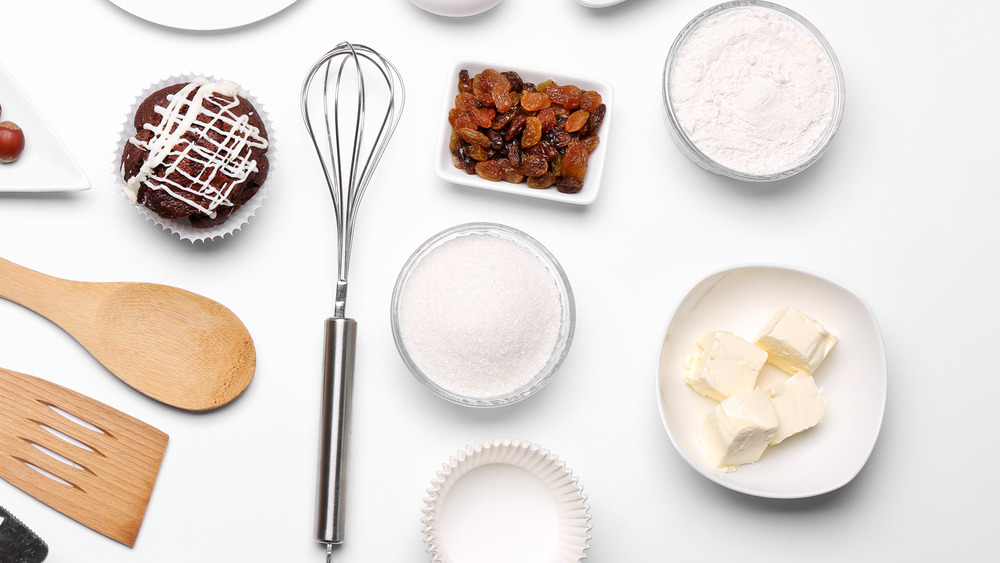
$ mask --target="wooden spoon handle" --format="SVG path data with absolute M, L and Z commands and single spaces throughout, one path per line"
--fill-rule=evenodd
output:
M 77 323 L 87 323 L 95 316 L 101 297 L 105 292 L 102 284 L 66 280 L 41 273 L 0 258 L 0 297 L 19 304 L 47 318 L 72 333 Z

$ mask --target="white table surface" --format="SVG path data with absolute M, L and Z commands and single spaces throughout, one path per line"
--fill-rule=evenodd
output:
M 468 443 L 502 437 L 520 437 L 550 448 L 578 475 L 591 504 L 593 536 L 587 562 L 709 561 L 984 560 L 993 552 L 999 494 L 995 404 L 1000 388 L 995 366 L 998 191 L 997 4 L 980 2 L 784 2 L 813 22 L 834 46 L 847 78 L 847 112 L 831 150 L 810 170 L 775 185 L 750 185 L 714 176 L 688 161 L 670 139 L 659 92 L 662 64 L 673 38 L 688 20 L 714 2 L 633 0 L 609 9 L 591 10 L 571 0 L 508 0 L 481 16 L 453 21 L 425 13 L 404 0 L 349 2 L 301 0 L 271 19 L 227 32 L 184 32 L 147 23 L 102 0 L 75 2 L 23 2 L 3 16 L 0 57 L 79 162 L 94 187 L 86 192 L 50 195 L 0 195 L 0 256 L 51 275 L 89 281 L 149 281 L 179 286 L 219 300 L 240 315 L 254 337 L 258 353 L 257 373 L 247 392 L 227 408 L 196 416 L 152 401 L 114 378 L 66 333 L 25 308 L 0 300 L 0 366 L 55 381 L 147 421 L 171 435 L 168 449 L 136 546 L 130 549 L 89 530 L 0 480 L 0 503 L 49 542 L 52 562 L 322 561 L 325 553 L 312 539 L 323 321 L 332 313 L 335 236 L 330 203 L 298 111 L 299 86 L 310 63 L 342 39 L 373 45 L 399 66 L 409 93 L 401 125 L 366 196 L 357 225 L 349 313 L 360 322 L 348 499 L 348 541 L 335 555 L 335 562 L 426 562 L 420 519 L 424 492 L 441 463 Z M 883 331 L 889 364 L 889 394 L 882 435 L 866 467 L 850 485 L 821 497 L 792 501 L 758 499 L 729 491 L 701 477 L 673 450 L 659 417 L 654 383 L 660 340 L 675 304 L 703 276 L 729 265 L 779 263 L 823 273 L 853 288 L 871 304 Z M 389 327 L 389 299 L 399 268 L 420 242 L 446 227 L 469 221 L 498 221 L 526 231 L 547 246 L 565 267 L 577 297 L 578 326 L 572 351 L 551 385 L 524 403 L 503 410 L 479 411 L 446 404 L 413 379 L 397 355 Z M 433 176 L 432 161 L 446 70 L 459 55 L 518 61 L 606 78 L 616 87 L 615 122 L 602 191 L 595 204 L 584 208 L 449 185 Z M 115 135 L 134 96 L 151 81 L 186 71 L 211 73 L 241 82 L 262 100 L 275 123 L 275 188 L 254 221 L 235 237 L 208 246 L 180 241 L 139 218 L 112 187 Z

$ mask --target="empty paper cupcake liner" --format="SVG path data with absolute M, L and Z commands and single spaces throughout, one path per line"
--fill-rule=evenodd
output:
M 550 499 L 540 499 L 542 504 L 550 502 L 557 521 L 553 527 L 556 537 L 540 542 L 546 546 L 544 552 L 531 554 L 530 561 L 545 561 L 551 563 L 563 563 L 578 562 L 586 557 L 585 552 L 589 547 L 591 525 L 587 498 L 572 471 L 550 451 L 534 443 L 516 439 L 506 439 L 475 443 L 460 451 L 446 462 L 431 483 L 423 510 L 425 541 L 433 563 L 483 563 L 485 554 L 493 551 L 494 545 L 479 545 L 477 555 L 470 554 L 470 549 L 458 549 L 454 544 L 460 540 L 469 541 L 468 538 L 458 538 L 444 529 L 449 525 L 442 517 L 450 493 L 459 481 L 475 470 L 492 465 L 512 466 L 524 470 L 538 481 L 539 489 L 548 489 Z M 515 536 L 502 539 L 508 543 L 516 543 L 524 539 Z M 517 496 L 517 491 L 503 491 L 504 495 Z M 525 503 L 527 511 L 530 503 Z
M 152 83 L 137 95 L 127 112 L 121 129 L 112 161 L 115 178 L 114 185 L 122 197 L 143 217 L 165 230 L 193 243 L 221 239 L 228 235 L 233 235 L 245 226 L 261 207 L 273 182 L 276 166 L 275 138 L 273 125 L 263 104 L 252 94 L 248 93 L 247 98 L 257 110 L 264 124 L 268 137 L 268 148 L 267 152 L 269 167 L 267 178 L 254 196 L 228 217 L 226 221 L 213 227 L 203 228 L 195 228 L 186 220 L 172 220 L 163 218 L 140 203 L 134 202 L 124 190 L 125 182 L 122 176 L 121 156 L 127 141 L 137 133 L 132 120 L 140 104 L 151 94 L 161 89 L 174 84 L 190 82 L 198 78 L 205 78 L 211 81 L 220 80 L 212 75 L 186 73 L 172 76 Z M 245 90 L 246 86 L 238 82 Z

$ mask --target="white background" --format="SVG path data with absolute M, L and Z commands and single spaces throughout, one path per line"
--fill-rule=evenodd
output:
M 156 403 L 115 379 L 61 329 L 17 305 L 0 300 L 0 366 L 55 381 L 149 422 L 170 435 L 170 443 L 136 546 L 130 549 L 91 531 L 0 481 L 0 502 L 49 542 L 52 562 L 321 561 L 325 553 L 312 539 L 323 322 L 332 312 L 335 239 L 331 205 L 298 112 L 299 85 L 314 59 L 343 39 L 371 45 L 395 62 L 406 80 L 408 99 L 403 119 L 363 204 L 357 227 L 348 311 L 360 324 L 346 544 L 335 555 L 336 562 L 426 562 L 420 519 L 424 492 L 441 463 L 468 443 L 502 437 L 527 438 L 553 450 L 578 475 L 591 502 L 593 533 L 588 562 L 706 561 L 985 560 L 995 547 L 998 457 L 995 408 L 1000 382 L 996 372 L 998 155 L 997 67 L 999 8 L 995 3 L 903 1 L 785 2 L 819 27 L 833 46 L 846 74 L 847 112 L 831 150 L 810 170 L 775 185 L 750 185 L 714 176 L 688 161 L 670 139 L 662 111 L 660 76 L 668 48 L 683 24 L 714 2 L 633 0 L 606 10 L 588 9 L 570 0 L 508 0 L 481 16 L 456 21 L 427 14 L 404 0 L 300 1 L 273 18 L 232 31 L 186 32 L 150 24 L 103 0 L 21 3 L 3 8 L 0 57 L 86 171 L 92 190 L 55 196 L 0 195 L 0 256 L 42 272 L 87 281 L 149 281 L 179 286 L 219 300 L 241 316 L 256 341 L 257 376 L 243 397 L 221 410 L 197 416 Z M 676 302 L 707 273 L 745 263 L 778 263 L 813 270 L 843 282 L 866 298 L 881 323 L 889 361 L 889 392 L 884 429 L 868 465 L 849 486 L 817 498 L 794 501 L 763 500 L 731 492 L 699 476 L 672 448 L 657 411 L 655 379 L 660 340 Z M 468 221 L 498 221 L 526 231 L 549 248 L 566 270 L 576 293 L 578 321 L 575 344 L 557 377 L 538 396 L 504 410 L 482 411 L 453 406 L 431 394 L 406 371 L 393 346 L 388 305 L 398 270 L 418 244 L 442 229 Z M 615 121 L 600 198 L 587 208 L 475 190 L 438 181 L 431 171 L 446 70 L 457 55 L 501 59 L 603 77 L 616 87 Z M 275 187 L 262 210 L 238 236 L 205 246 L 178 240 L 138 217 L 112 187 L 115 138 L 132 98 L 150 82 L 181 72 L 204 72 L 240 82 L 262 101 L 275 123 Z

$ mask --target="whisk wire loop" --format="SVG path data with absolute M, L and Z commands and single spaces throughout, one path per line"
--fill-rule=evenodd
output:
M 343 317 L 346 299 L 347 281 L 355 223 L 360 202 L 378 164 L 398 123 L 405 99 L 405 93 L 400 75 L 395 66 L 376 51 L 364 45 L 343 42 L 322 56 L 311 68 L 302 87 L 301 100 L 302 115 L 320 161 L 333 202 L 337 229 L 338 269 L 336 316 Z M 367 89 L 366 74 L 385 82 L 385 88 L 377 99 L 384 107 L 377 129 L 366 127 L 366 112 L 369 101 L 375 98 Z M 315 101 L 310 94 L 313 80 L 321 71 L 324 75 L 320 102 Z M 314 125 L 310 106 L 317 103 L 322 106 L 323 129 L 321 134 Z M 352 76 L 356 82 L 357 99 L 350 103 L 345 100 Z M 349 140 L 345 137 L 349 123 L 341 123 L 343 113 L 353 118 L 353 134 Z M 350 155 L 349 162 L 343 162 L 342 150 Z M 366 130 L 370 134 L 374 131 L 374 137 L 366 138 Z M 325 143 L 320 142 L 320 136 L 325 137 Z

